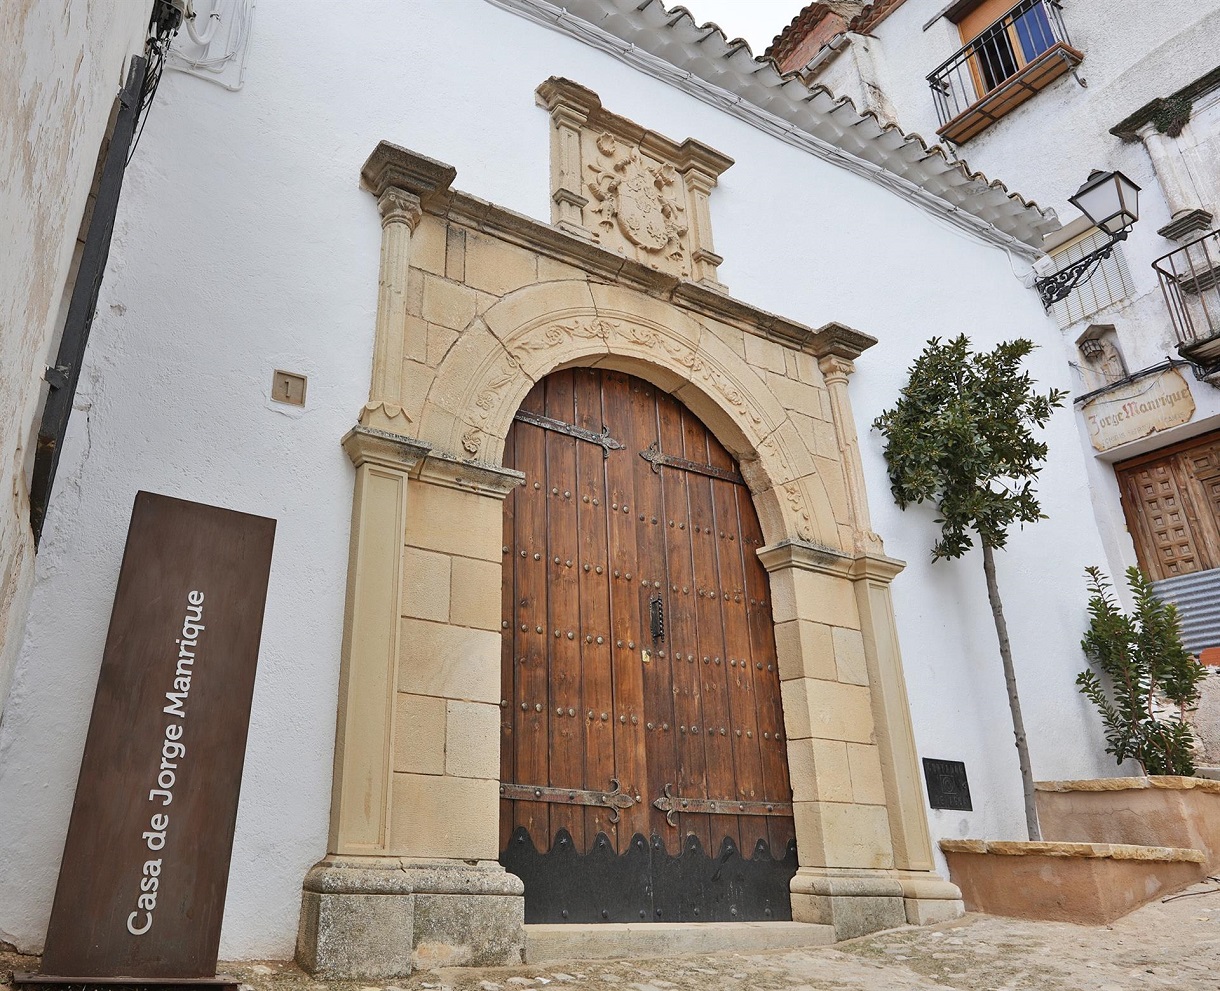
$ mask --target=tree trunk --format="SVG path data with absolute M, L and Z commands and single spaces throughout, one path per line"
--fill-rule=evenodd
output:
M 1034 783 L 1026 734 L 1023 722 L 1010 643 L 997 583 L 993 551 L 985 540 L 981 540 L 987 588 L 997 634 L 1007 689 L 1022 780 L 1025 814 L 1029 839 L 1035 841 L 1041 839 L 1037 816 Z

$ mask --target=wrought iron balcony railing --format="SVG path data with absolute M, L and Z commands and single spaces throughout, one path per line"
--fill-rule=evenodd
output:
M 1153 262 L 1179 341 L 1178 351 L 1185 358 L 1200 368 L 1204 375 L 1210 377 L 1220 371 L 1220 229 L 1188 243 Z
M 1059 0 L 1023 0 L 928 76 L 941 125 L 937 134 L 958 145 L 970 139 L 1079 64 L 1084 55 L 1072 47 L 1062 20 Z

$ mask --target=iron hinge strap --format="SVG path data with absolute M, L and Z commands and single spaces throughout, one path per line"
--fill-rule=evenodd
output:
M 745 484 L 741 475 L 734 471 L 700 463 L 660 452 L 658 442 L 654 442 L 647 450 L 639 452 L 640 457 L 651 464 L 653 472 L 659 474 L 662 466 L 699 474 L 737 484 Z
M 666 813 L 666 820 L 670 826 L 677 826 L 676 816 L 679 812 L 730 815 L 749 815 L 791 817 L 793 813 L 793 803 L 687 798 L 672 795 L 672 785 L 667 783 L 664 788 L 664 794 L 652 803 L 655 808 Z
M 620 450 L 624 448 L 624 444 L 609 435 L 609 428 L 603 425 L 601 433 L 540 414 L 525 410 L 518 410 L 513 419 L 547 430 L 599 445 L 603 450 L 603 457 L 608 458 L 610 450 Z
M 609 821 L 616 824 L 619 819 L 619 809 L 631 808 L 638 799 L 622 792 L 618 779 L 611 779 L 612 790 L 608 792 L 512 783 L 501 783 L 500 788 L 500 797 L 507 800 L 534 801 L 548 803 L 603 807 L 611 809 Z

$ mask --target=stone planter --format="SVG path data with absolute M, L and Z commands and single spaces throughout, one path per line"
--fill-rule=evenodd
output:
M 1186 886 L 1204 877 L 1203 854 L 1197 850 L 1089 843 L 1039 842 L 988 842 L 977 840 L 942 840 L 940 846 L 947 856 L 952 881 L 961 889 L 967 910 L 1012 917 L 1090 924 L 1106 924 L 1161 895 Z
M 1036 783 L 1037 809 L 1043 836 L 1048 840 L 1188 848 L 1203 851 L 1206 872 L 1213 873 L 1220 869 L 1220 781 L 1174 776 L 1150 776 Z

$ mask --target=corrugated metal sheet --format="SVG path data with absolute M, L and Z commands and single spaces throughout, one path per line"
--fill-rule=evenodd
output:
M 1207 647 L 1220 647 L 1220 568 L 1166 579 L 1153 583 L 1154 592 L 1163 601 L 1169 601 L 1177 606 L 1184 642 L 1187 649 L 1196 654 Z

